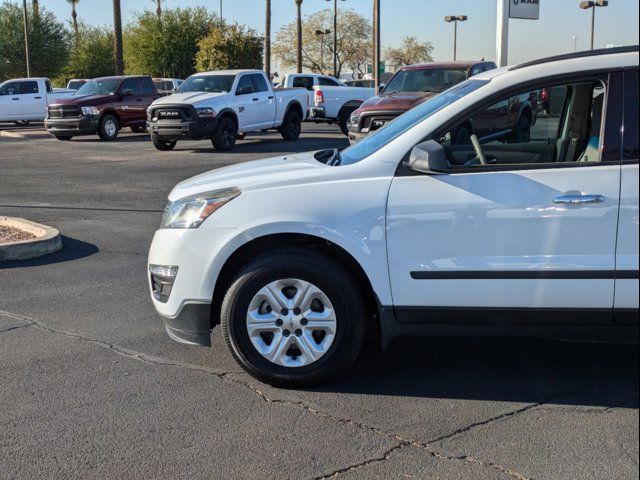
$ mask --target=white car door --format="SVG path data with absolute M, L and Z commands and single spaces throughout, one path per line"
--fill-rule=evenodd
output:
M 459 307 L 459 317 L 448 317 L 444 320 L 464 324 L 510 323 L 538 324 L 573 321 L 557 311 L 585 312 L 578 322 L 611 321 L 611 315 L 600 315 L 597 320 L 589 317 L 595 308 L 610 314 L 613 305 L 616 233 L 620 187 L 620 166 L 615 143 L 615 122 L 606 126 L 600 121 L 603 111 L 615 117 L 614 103 L 619 102 L 619 85 L 608 85 L 607 91 L 611 108 L 603 110 L 604 97 L 603 85 L 610 80 L 606 76 L 601 80 L 587 79 L 562 85 L 560 81 L 548 86 L 553 95 L 561 95 L 565 110 L 557 114 L 547 111 L 536 99 L 540 89 L 509 93 L 506 97 L 517 95 L 520 103 L 512 102 L 518 113 L 505 137 L 496 139 L 496 132 L 474 130 L 472 116 L 459 120 L 446 132 L 436 132 L 434 138 L 443 145 L 449 164 L 448 173 L 437 175 L 398 171 L 390 188 L 387 214 L 388 256 L 393 299 L 399 321 L 405 323 L 440 323 L 446 307 Z M 478 156 L 469 142 L 469 135 L 481 134 L 485 137 Z M 583 153 L 589 143 L 595 143 L 595 152 Z M 452 139 L 465 139 L 457 146 Z M 461 128 L 472 129 L 461 135 Z
M 22 105 L 21 98 L 19 94 L 19 82 L 9 82 L 2 86 L 0 90 L 0 120 L 8 120 L 21 119 L 22 113 Z
M 617 244 L 616 259 L 615 320 L 617 324 L 624 325 L 638 326 L 639 293 L 640 288 L 639 277 L 639 238 L 638 221 L 640 217 L 639 204 L 639 130 L 638 119 L 639 115 L 638 78 L 638 70 L 625 72 L 624 81 L 625 88 L 623 138 L 621 187 L 621 202 Z
M 46 92 L 39 91 L 38 81 L 32 80 L 25 80 L 20 82 L 20 94 L 22 106 L 22 115 L 25 120 L 43 119 L 46 115 L 45 109 L 46 99 Z
M 261 74 L 253 74 L 251 75 L 254 85 L 255 92 L 252 96 L 252 101 L 257 102 L 259 110 L 258 128 L 271 128 L 275 126 L 276 106 L 275 95 L 271 89 L 267 85 L 265 77 Z
M 251 78 L 251 74 L 244 74 L 239 78 L 234 99 L 234 109 L 238 115 L 239 125 L 238 131 L 241 132 L 251 131 L 257 128 L 260 120 L 260 114 L 258 101 L 254 100 L 255 96 L 255 89 Z

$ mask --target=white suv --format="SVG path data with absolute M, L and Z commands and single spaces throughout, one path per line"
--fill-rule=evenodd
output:
M 252 375 L 276 385 L 309 385 L 326 379 L 345 369 L 357 357 L 367 331 L 378 332 L 384 345 L 401 335 L 517 335 L 638 341 L 638 47 L 630 47 L 561 56 L 479 74 L 409 111 L 351 148 L 290 155 L 218 169 L 182 182 L 172 190 L 162 222 L 151 247 L 148 267 L 153 303 L 165 320 L 168 335 L 185 344 L 210 345 L 210 332 L 220 321 L 226 342 L 239 363 Z M 525 104 L 531 111 L 526 128 L 513 132 L 505 118 L 521 115 Z

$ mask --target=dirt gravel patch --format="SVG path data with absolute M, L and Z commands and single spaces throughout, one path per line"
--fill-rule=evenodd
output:
M 20 229 L 8 226 L 0 225 L 0 244 L 15 242 L 19 241 L 28 240 L 36 238 L 34 234 Z

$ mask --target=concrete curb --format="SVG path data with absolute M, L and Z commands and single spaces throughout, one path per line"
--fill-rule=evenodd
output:
M 0 261 L 13 260 L 21 260 L 33 258 L 55 252 L 62 248 L 62 243 L 59 231 L 57 229 L 21 218 L 7 217 L 0 216 L 0 225 L 11 226 L 33 233 L 38 238 L 9 243 L 0 244 Z
M 27 139 L 34 138 L 54 138 L 44 130 L 40 129 L 36 130 L 17 130 L 0 130 L 0 137 L 15 138 Z

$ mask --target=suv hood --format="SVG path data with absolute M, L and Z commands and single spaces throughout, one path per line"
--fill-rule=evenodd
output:
M 190 104 L 195 106 L 201 102 L 207 106 L 210 101 L 218 98 L 219 97 L 228 95 L 228 93 L 218 93 L 196 92 L 189 92 L 185 93 L 178 93 L 159 98 L 153 102 L 153 105 L 180 104 Z
M 371 110 L 397 110 L 401 111 L 408 110 L 416 106 L 433 97 L 438 94 L 432 92 L 401 92 L 401 93 L 381 95 L 372 98 L 364 102 L 360 107 L 360 111 Z
M 269 187 L 291 185 L 313 181 L 319 173 L 331 167 L 316 160 L 313 152 L 274 157 L 266 159 L 246 162 L 213 170 L 188 179 L 176 185 L 169 195 L 169 200 L 174 201 L 187 196 L 196 195 L 215 190 L 226 188 L 237 187 L 244 191 L 254 190 Z

